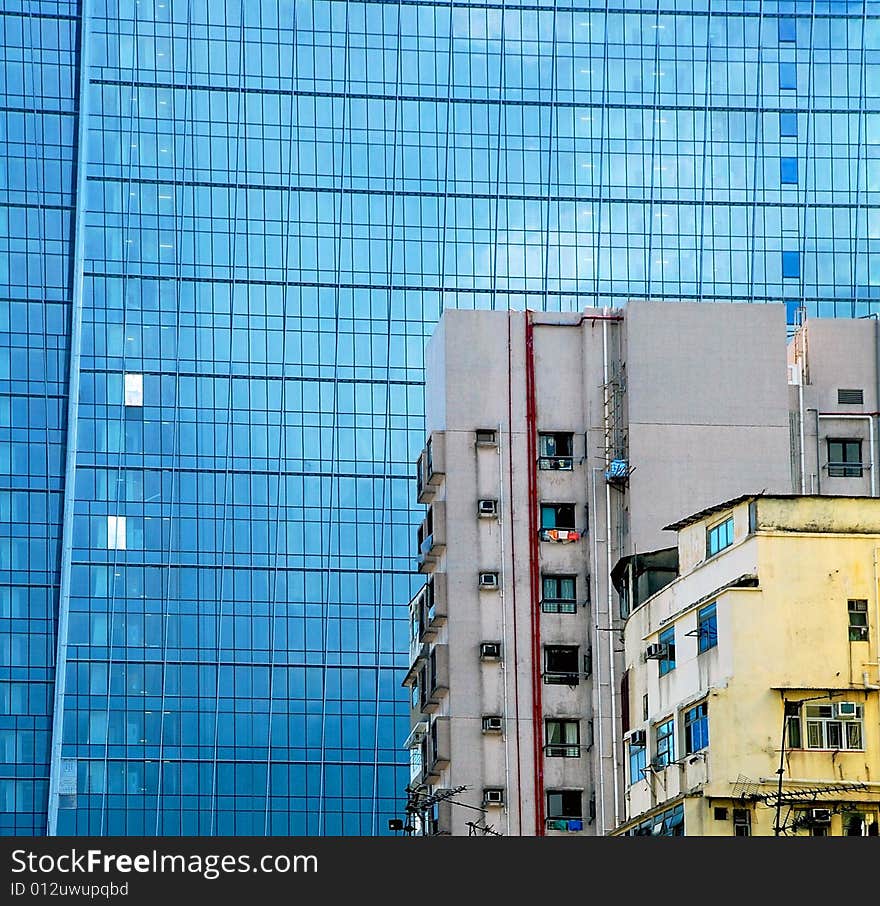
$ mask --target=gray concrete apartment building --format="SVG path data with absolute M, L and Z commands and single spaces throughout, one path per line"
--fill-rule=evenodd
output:
M 411 604 L 411 666 L 404 680 L 411 692 L 410 780 L 411 822 L 417 834 L 607 835 L 623 820 L 620 629 L 631 600 L 642 599 L 675 574 L 674 539 L 662 528 L 687 514 L 746 492 L 876 494 L 875 459 L 878 374 L 878 323 L 874 320 L 810 320 L 787 342 L 785 307 L 780 305 L 631 302 L 621 309 L 591 309 L 581 314 L 446 310 L 426 349 L 426 445 L 417 465 L 418 500 L 427 506 L 418 534 L 419 568 L 427 580 Z

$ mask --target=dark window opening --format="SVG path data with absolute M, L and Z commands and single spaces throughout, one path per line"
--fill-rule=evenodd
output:
M 842 439 L 828 439 L 827 443 L 828 461 L 828 477 L 861 477 L 863 473 L 862 448 L 862 440 Z
M 538 435 L 539 445 L 539 469 L 569 470 L 573 469 L 573 434 L 569 432 L 543 432 Z
M 573 614 L 577 611 L 576 592 L 576 576 L 560 576 L 544 575 L 542 579 L 542 593 L 541 610 L 546 613 L 558 613 Z
M 582 791 L 578 790 L 547 791 L 547 818 L 579 818 L 583 817 L 582 802 Z
M 580 674 L 579 651 L 578 646 L 547 645 L 544 649 L 544 681 L 550 683 L 565 683 L 573 685 L 578 683 Z
M 866 599 L 849 599 L 848 604 L 849 641 L 869 641 L 868 616 L 868 603 Z
M 545 754 L 549 757 L 558 757 L 575 758 L 580 756 L 580 725 L 578 720 L 572 719 L 546 719 L 545 724 Z
M 572 531 L 576 529 L 575 518 L 575 504 L 571 503 L 553 504 L 547 504 L 541 503 L 541 529 L 552 529 Z
M 751 812 L 747 809 L 733 809 L 733 827 L 735 836 L 746 837 L 751 836 Z

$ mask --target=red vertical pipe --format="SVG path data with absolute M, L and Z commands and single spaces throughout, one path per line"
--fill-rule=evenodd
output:
M 534 327 L 531 310 L 525 312 L 526 380 L 526 409 L 528 472 L 529 560 L 531 592 L 530 611 L 531 617 L 533 740 L 535 807 L 535 836 L 545 836 L 545 816 L 543 762 L 543 721 L 540 620 L 540 582 L 538 524 L 536 393 L 534 353 Z

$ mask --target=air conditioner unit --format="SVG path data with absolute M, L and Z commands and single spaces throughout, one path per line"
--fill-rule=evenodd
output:
M 493 518 L 497 517 L 498 511 L 498 501 L 494 499 L 480 499 L 478 503 L 478 515 L 482 518 Z
M 482 590 L 497 590 L 499 587 L 499 578 L 497 573 L 493 572 L 481 572 L 479 575 L 479 588 Z
M 833 704 L 833 713 L 835 718 L 841 720 L 852 720 L 857 718 L 858 714 L 858 707 L 857 703 L 844 701 Z
M 504 805 L 504 790 L 501 788 L 485 788 L 483 792 L 483 803 L 486 805 Z
M 482 719 L 482 728 L 484 732 L 501 732 L 503 729 L 503 718 L 499 716 L 484 716 Z
M 629 744 L 632 747 L 645 747 L 647 742 L 647 735 L 645 729 L 639 729 L 631 732 L 628 738 Z
M 496 431 L 492 429 L 477 429 L 475 433 L 476 445 L 496 445 Z
M 669 649 L 668 643 L 655 643 L 647 646 L 645 654 L 647 659 L 663 659 L 668 657 Z
M 831 810 L 823 808 L 813 808 L 808 811 L 808 817 L 810 822 L 815 825 L 828 825 L 831 821 Z
M 501 642 L 482 642 L 480 645 L 480 655 L 481 659 L 501 659 Z
M 736 826 L 750 826 L 750 813 L 748 809 L 733 809 L 733 824 Z

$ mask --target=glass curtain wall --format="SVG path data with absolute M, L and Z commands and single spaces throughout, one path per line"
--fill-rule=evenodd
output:
M 823 316 L 861 316 L 877 311 L 880 228 L 880 3 L 759 0 L 572 2 L 347 2 L 343 0 L 0 0 L 0 147 L 0 646 L 0 829 L 11 832 L 171 834 L 375 834 L 402 812 L 409 710 L 400 682 L 407 656 L 407 603 L 415 589 L 412 463 L 423 442 L 423 345 L 443 307 L 571 310 L 641 298 L 779 302 Z M 58 594 L 70 303 L 82 311 L 75 432 L 68 586 Z M 55 722 L 56 822 L 46 820 L 55 651 L 54 619 L 59 608 L 70 616 L 60 665 L 66 682 Z M 83 147 L 77 147 L 77 33 L 84 28 Z M 75 169 L 83 179 L 80 229 L 73 231 Z M 82 286 L 69 277 L 82 264 Z

